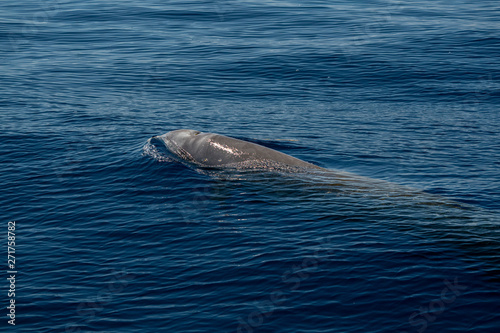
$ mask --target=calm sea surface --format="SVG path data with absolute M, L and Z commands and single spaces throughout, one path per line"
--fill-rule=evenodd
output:
M 2 251 L 0 332 L 308 332 L 500 332 L 500 5 L 497 0 L 429 1 L 292 1 L 119 1 L 9 0 L 0 3 L 0 218 Z M 333 170 L 342 170 L 423 191 L 430 199 L 425 203 L 414 196 L 394 196 L 321 177 L 273 172 L 194 170 L 171 160 L 147 139 L 181 127 L 219 133 L 258 143 Z M 15 221 L 15 265 L 7 267 L 8 221 Z M 15 310 L 6 309 L 15 300 Z

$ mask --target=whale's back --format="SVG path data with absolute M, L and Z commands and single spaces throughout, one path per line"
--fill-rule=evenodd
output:
M 194 142 L 190 150 L 193 160 L 199 164 L 212 167 L 232 165 L 237 164 L 250 168 L 268 163 L 280 164 L 286 166 L 321 169 L 320 167 L 289 155 L 267 147 L 254 143 L 216 134 L 209 133 L 204 137 L 200 137 L 198 142 Z

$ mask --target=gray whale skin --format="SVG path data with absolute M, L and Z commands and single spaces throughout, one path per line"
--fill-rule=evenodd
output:
M 162 141 L 170 152 L 183 160 L 205 167 L 232 167 L 245 168 L 288 167 L 311 168 L 324 170 L 323 168 L 261 145 L 213 133 L 206 133 L 194 130 L 184 129 L 178 129 L 153 138 Z

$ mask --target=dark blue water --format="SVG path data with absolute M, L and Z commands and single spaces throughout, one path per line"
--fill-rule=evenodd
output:
M 3 1 L 0 5 L 0 198 L 3 258 L 1 331 L 44 332 L 500 332 L 500 7 L 497 1 L 157 1 L 40 1 Z M 194 170 L 152 153 L 147 139 L 181 127 L 219 133 L 262 144 L 329 169 L 338 169 L 411 187 L 462 204 L 420 203 L 411 197 L 384 195 L 381 189 L 372 193 L 336 181 L 280 173 Z M 15 327 L 8 323 L 7 222 L 16 221 Z

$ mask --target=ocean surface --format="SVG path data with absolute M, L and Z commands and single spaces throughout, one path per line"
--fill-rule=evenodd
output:
M 500 5 L 497 0 L 419 1 L 280 1 L 120 1 L 10 0 L 0 2 L 0 218 L 2 251 L 0 332 L 252 332 L 307 333 L 344 332 L 500 332 Z M 300 173 L 195 169 L 174 161 L 148 140 L 153 136 L 182 128 L 218 133 L 258 143 L 334 171 L 341 170 L 384 181 L 378 188 Z M 409 195 L 393 195 L 391 187 L 399 188 Z

